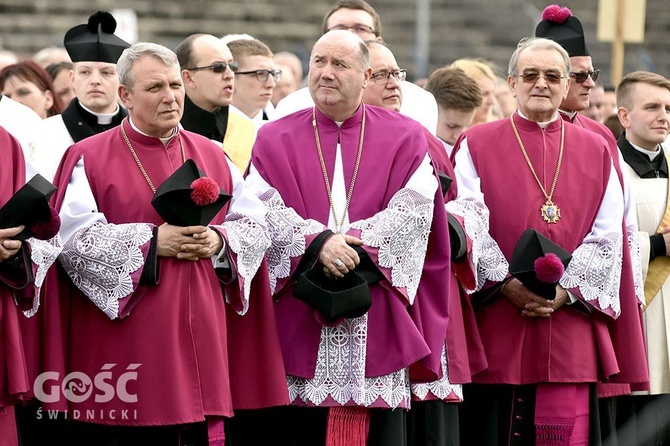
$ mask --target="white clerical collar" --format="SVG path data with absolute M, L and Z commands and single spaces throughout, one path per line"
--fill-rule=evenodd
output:
M 564 114 L 568 116 L 571 122 L 573 121 L 578 112 L 576 111 L 570 112 L 559 109 L 558 112 Z
M 551 123 L 555 121 L 560 118 L 559 114 L 557 112 L 549 121 L 543 122 L 535 122 L 543 129 Z M 527 120 L 531 120 L 530 119 L 523 115 L 523 113 L 519 110 L 517 110 L 517 113 L 523 118 Z
M 167 137 L 161 138 L 159 138 L 164 145 L 167 145 L 172 138 L 177 134 L 178 130 L 177 126 L 176 128 L 174 128 L 171 135 Z M 151 135 L 149 135 L 144 132 L 137 127 L 133 122 L 131 117 L 129 115 L 128 119 L 132 128 L 139 133 L 145 136 L 150 137 L 154 137 Z
M 659 145 L 657 146 L 657 150 L 653 151 L 641 148 L 641 147 L 634 144 L 628 140 L 628 141 L 633 148 L 648 157 L 650 161 L 653 161 L 656 157 L 662 153 L 661 146 Z
M 117 102 L 114 112 L 110 113 L 98 113 L 93 111 L 89 109 L 80 102 L 79 104 L 84 110 L 93 115 L 97 117 L 98 121 L 98 124 L 102 125 L 106 125 L 111 123 L 114 116 L 118 113 L 119 109 L 119 105 Z

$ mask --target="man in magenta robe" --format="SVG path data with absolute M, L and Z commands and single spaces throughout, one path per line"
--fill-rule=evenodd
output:
M 486 352 L 488 368 L 472 377 L 474 384 L 465 388 L 461 436 L 469 444 L 546 444 L 589 445 L 589 395 L 597 381 L 619 379 L 626 383 L 642 383 L 648 380 L 642 365 L 632 366 L 636 373 L 619 375 L 621 368 L 640 358 L 634 347 L 641 345 L 640 332 L 629 331 L 630 349 L 613 342 L 613 326 L 624 309 L 619 294 L 623 248 L 622 223 L 624 210 L 621 186 L 606 142 L 600 136 L 564 122 L 558 114 L 558 107 L 569 89 L 570 60 L 567 52 L 555 42 L 545 39 L 530 39 L 521 43 L 510 60 L 508 82 L 519 103 L 519 110 L 510 118 L 474 127 L 461 136 L 454 160 L 459 193 L 454 212 L 482 216 L 480 225 L 467 231 L 475 241 L 472 256 L 478 260 L 477 322 Z M 528 228 L 534 229 L 570 253 L 573 257 L 556 286 L 556 296 L 552 301 L 534 294 L 508 272 L 508 261 L 521 234 Z
M 120 126 L 71 146 L 63 159 L 56 178 L 60 188 L 56 201 L 63 223 L 64 250 L 59 260 L 77 289 L 70 301 L 67 372 L 78 373 L 85 386 L 87 377 L 93 381 L 93 390 L 66 393 L 68 418 L 82 422 L 72 427 L 83 444 L 163 444 L 201 444 L 224 445 L 223 417 L 233 416 L 229 367 L 228 342 L 246 342 L 244 333 L 227 333 L 226 312 L 244 312 L 257 306 L 264 295 L 269 303 L 269 287 L 251 283 L 257 271 L 262 274 L 264 253 L 269 243 L 265 229 L 265 209 L 256 197 L 245 192 L 242 178 L 218 146 L 205 138 L 179 128 L 184 98 L 184 90 L 176 55 L 165 47 L 150 43 L 137 43 L 123 53 L 117 65 L 120 81 L 119 95 L 130 115 Z M 177 226 L 167 223 L 151 205 L 155 190 L 189 158 L 232 199 L 218 212 L 209 225 Z M 267 405 L 286 403 L 287 397 L 276 334 L 265 347 L 278 353 L 265 358 L 264 374 L 278 376 L 280 384 L 265 395 Z M 44 385 L 45 393 L 60 382 L 47 381 Z M 253 357 L 259 353 L 249 347 L 247 355 Z
M 0 444 L 11 446 L 18 445 L 17 430 L 13 406 L 20 403 L 32 390 L 20 328 L 20 319 L 34 315 L 38 311 L 39 303 L 38 296 L 48 270 L 55 261 L 60 251 L 60 239 L 57 235 L 48 241 L 32 237 L 23 242 L 15 237 L 24 230 L 25 226 L 0 228 L 0 355 L 3 359 L 0 368 Z M 0 157 L 0 208 L 26 183 L 26 164 L 21 146 L 4 128 L 0 127 L 0 144 L 2 151 Z
M 272 242 L 267 254 L 292 407 L 286 409 L 283 436 L 299 445 L 365 445 L 405 444 L 404 410 L 410 407 L 410 373 L 428 381 L 441 378 L 441 358 L 448 317 L 449 255 L 446 216 L 421 125 L 397 113 L 361 103 L 363 89 L 370 83 L 369 52 L 361 39 L 348 31 L 333 30 L 318 39 L 310 58 L 309 87 L 315 106 L 265 125 L 258 134 L 246 183 L 268 206 L 268 224 Z M 363 316 L 326 320 L 322 313 L 294 297 L 296 280 L 302 271 L 304 254 L 314 248 L 317 256 L 306 267 L 321 270 L 334 281 L 345 280 L 346 275 L 357 273 L 367 259 L 380 278 L 368 284 L 372 305 Z

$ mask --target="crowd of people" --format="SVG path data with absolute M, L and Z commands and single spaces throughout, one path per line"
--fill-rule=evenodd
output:
M 548 5 L 534 33 L 511 49 L 507 70 L 476 57 L 455 60 L 413 83 L 383 39 L 380 15 L 365 0 L 338 0 L 324 15 L 322 36 L 315 42 L 305 71 L 299 58 L 248 35 L 191 34 L 173 49 L 151 42 L 129 43 L 117 36 L 113 15 L 99 10 L 64 34 L 63 48 L 48 48 L 24 60 L 2 53 L 0 111 L 0 296 L 0 445 L 315 446 L 662 445 L 670 442 L 670 233 L 669 176 L 670 79 L 645 70 L 628 73 L 614 89 L 602 85 L 580 20 L 566 7 Z

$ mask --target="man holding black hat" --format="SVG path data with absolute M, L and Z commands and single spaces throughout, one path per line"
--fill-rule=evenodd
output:
M 534 38 L 522 41 L 510 59 L 508 83 L 518 102 L 518 111 L 508 118 L 476 126 L 465 132 L 457 144 L 454 159 L 459 195 L 449 208 L 455 214 L 480 218 L 479 230 L 473 230 L 473 259 L 478 259 L 478 291 L 473 301 L 477 306 L 477 322 L 489 367 L 473 376 L 473 384 L 464 386 L 461 431 L 462 444 L 492 445 L 496 444 L 591 445 L 589 402 L 595 383 L 606 378 L 626 383 L 646 381 L 641 326 L 627 327 L 628 349 L 616 342 L 615 322 L 623 312 L 619 289 L 621 275 L 623 202 L 622 193 L 606 142 L 600 136 L 561 120 L 557 109 L 568 93 L 571 67 L 568 53 L 553 40 Z M 532 278 L 526 275 L 528 264 L 513 268 L 507 263 L 521 255 L 514 251 L 523 233 L 530 227 L 573 256 L 565 268 L 566 256 L 536 256 Z M 539 296 L 529 280 L 556 284 L 553 295 Z M 527 245 L 520 252 L 529 257 L 532 250 L 546 254 L 552 250 Z M 630 363 L 635 374 L 619 372 L 623 363 Z M 547 245 L 528 235 L 535 245 Z M 490 156 L 493 146 L 497 156 Z
M 83 414 L 74 428 L 82 444 L 168 444 L 223 445 L 223 417 L 231 416 L 236 391 L 261 394 L 248 382 L 240 389 L 229 370 L 237 362 L 229 358 L 230 346 L 247 341 L 245 333 L 227 333 L 227 312 L 252 313 L 265 302 L 271 303 L 263 257 L 269 242 L 265 230 L 265 209 L 255 197 L 246 193 L 241 175 L 213 141 L 180 128 L 185 93 L 176 54 L 154 43 L 138 43 L 124 50 L 118 62 L 119 96 L 130 114 L 119 126 L 75 144 L 69 149 L 55 177 L 60 188 L 55 201 L 63 222 L 64 251 L 59 260 L 74 285 L 67 335 L 68 371 L 94 376 L 107 369 L 117 378 L 124 369 L 132 382 L 112 396 L 69 399 L 68 410 Z M 266 353 L 262 370 L 248 370 L 247 380 L 276 371 L 278 386 L 263 376 L 263 382 L 277 392 L 254 404 L 283 404 L 287 398 L 284 374 L 275 333 L 262 344 L 269 352 L 248 348 L 244 360 Z
M 52 179 L 56 169 L 65 150 L 74 143 L 118 125 L 127 114 L 126 110 L 120 106 L 117 92 L 119 84 L 116 68 L 116 63 L 122 52 L 129 44 L 115 35 L 116 21 L 110 13 L 105 11 L 98 11 L 90 16 L 87 24 L 76 25 L 65 34 L 64 45 L 74 64 L 74 68 L 71 72 L 72 80 L 76 96 L 62 113 L 43 121 L 41 131 L 46 136 L 33 157 L 35 166 L 47 179 Z

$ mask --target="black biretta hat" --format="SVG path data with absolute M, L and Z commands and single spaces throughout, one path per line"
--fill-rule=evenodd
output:
M 536 26 L 535 36 L 553 40 L 560 44 L 568 53 L 570 57 L 590 55 L 586 44 L 583 27 L 579 19 L 571 14 L 570 9 L 554 4 L 545 8 L 542 14 L 542 21 Z
M 159 186 L 152 200 L 152 204 L 160 216 L 169 224 L 179 226 L 208 225 L 215 216 L 230 199 L 231 195 L 224 193 L 217 184 L 200 170 L 192 159 L 189 159 Z
M 87 24 L 77 25 L 66 32 L 64 39 L 64 45 L 70 57 L 73 62 L 82 62 L 82 61 L 111 63 L 116 64 L 124 49 L 128 48 L 130 44 L 113 34 L 116 29 L 117 23 L 111 13 L 104 11 L 98 11 L 90 16 Z
M 513 252 L 509 268 L 511 274 L 520 281 L 531 291 L 538 295 L 547 299 L 554 299 L 556 285 L 571 259 L 571 254 L 535 230 L 528 228 L 520 237 Z M 536 262 L 540 258 L 544 259 L 536 263 Z M 551 253 L 555 256 L 546 256 Z
M 37 173 L 33 178 L 17 191 L 0 209 L 0 228 L 9 228 L 24 225 L 25 229 L 14 238 L 20 240 L 24 240 L 30 237 L 45 238 L 51 238 L 57 231 L 60 225 L 60 221 L 49 204 L 49 199 L 57 189 L 54 185 Z M 36 224 L 49 222 L 53 220 L 58 220 L 53 230 L 48 230 L 49 234 L 42 236 Z

